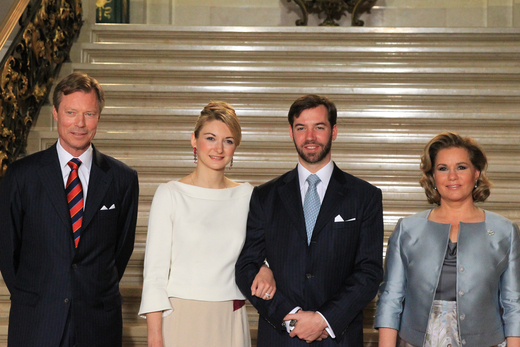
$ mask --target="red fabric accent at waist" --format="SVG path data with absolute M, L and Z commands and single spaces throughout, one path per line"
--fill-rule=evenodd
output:
M 241 308 L 245 305 L 245 300 L 233 300 L 233 311 L 235 311 Z

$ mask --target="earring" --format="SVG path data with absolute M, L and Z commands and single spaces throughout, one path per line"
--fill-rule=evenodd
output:
M 230 170 L 233 166 L 233 159 L 232 157 L 230 164 Z
M 197 155 L 197 151 L 196 147 L 193 147 L 193 155 L 194 163 L 197 163 L 198 161 Z
M 478 186 L 478 179 L 475 183 L 474 189 L 475 187 L 475 190 Z
M 437 190 L 437 188 L 438 187 L 434 186 L 434 189 Z

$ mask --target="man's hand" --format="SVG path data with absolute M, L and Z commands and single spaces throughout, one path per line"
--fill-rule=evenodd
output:
M 301 310 L 294 314 L 289 314 L 285 316 L 284 321 L 293 320 L 293 319 L 297 321 L 295 326 L 290 334 L 291 338 L 296 336 L 308 343 L 328 337 L 328 335 L 324 328 L 327 328 L 327 324 L 323 318 L 320 314 L 312 311 L 303 311 Z
M 322 341 L 322 340 L 327 338 L 328 336 L 329 338 L 329 335 L 327 331 L 325 330 L 327 329 L 324 329 L 321 335 L 321 336 L 316 339 L 318 341 Z

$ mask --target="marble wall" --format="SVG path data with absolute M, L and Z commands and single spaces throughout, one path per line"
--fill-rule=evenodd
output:
M 280 0 L 130 0 L 131 6 L 131 23 L 164 24 L 183 26 L 294 26 L 294 21 L 300 18 L 301 11 L 294 1 Z M 520 0 L 379 0 L 372 10 L 372 14 L 362 16 L 366 26 L 375 27 L 520 27 Z M 323 21 L 315 15 L 311 15 L 309 19 L 309 26 L 315 26 Z M 343 18 L 340 23 L 343 26 L 350 26 L 350 16 Z
M 0 0 L 0 22 L 2 22 L 7 14 L 9 12 L 10 8 L 14 2 L 14 0 Z

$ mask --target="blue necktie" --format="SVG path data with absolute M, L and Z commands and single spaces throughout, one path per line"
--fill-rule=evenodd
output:
M 307 235 L 308 244 L 310 244 L 311 239 L 313 231 L 316 221 L 321 205 L 320 199 L 317 190 L 317 184 L 321 181 L 319 177 L 315 174 L 310 174 L 306 180 L 309 184 L 309 186 L 305 196 L 303 209 L 304 213 Z

